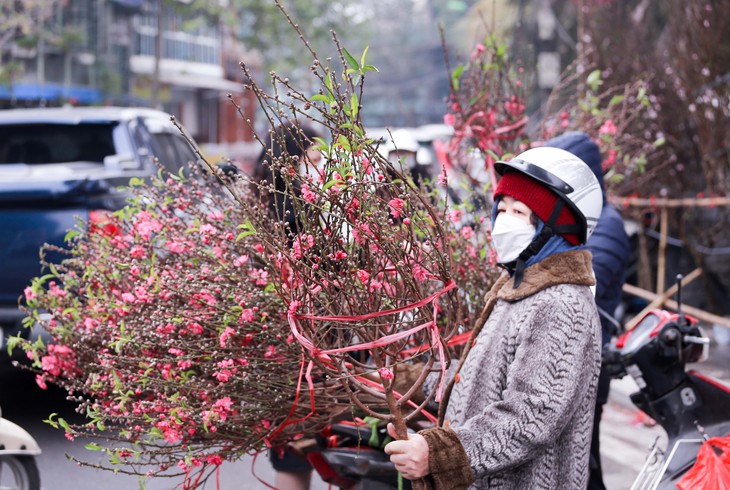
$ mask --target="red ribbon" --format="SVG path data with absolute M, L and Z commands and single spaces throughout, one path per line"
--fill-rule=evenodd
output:
M 442 374 L 436 394 L 436 402 L 441 400 L 446 369 L 444 357 L 444 350 L 439 338 L 439 333 L 436 323 L 438 311 L 437 299 L 456 287 L 456 283 L 452 279 L 439 291 L 419 301 L 400 307 L 388 310 L 352 316 L 334 316 L 300 315 L 296 313 L 299 303 L 295 301 L 289 304 L 287 317 L 293 336 L 312 356 L 325 361 L 331 361 L 329 354 L 334 354 L 385 346 L 408 337 L 426 328 L 431 326 L 431 343 L 438 346 Z M 301 332 L 297 325 L 298 320 L 346 322 L 356 322 L 404 312 L 425 306 L 432 301 L 434 302 L 434 311 L 433 320 L 400 332 L 383 337 L 374 341 L 358 344 L 336 349 L 321 351 L 308 339 Z M 305 417 L 299 420 L 305 420 L 315 412 L 314 395 L 314 386 L 311 374 L 315 363 L 310 359 L 305 375 L 310 393 L 312 411 Z M 289 414 L 291 415 L 296 406 L 301 387 L 301 373 L 294 404 Z M 283 428 L 297 422 L 297 421 L 285 421 L 274 433 L 279 434 Z

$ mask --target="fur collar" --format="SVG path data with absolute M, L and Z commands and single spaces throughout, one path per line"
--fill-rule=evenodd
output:
M 595 280 L 592 269 L 592 256 L 588 250 L 574 250 L 553 255 L 525 269 L 523 281 L 518 288 L 514 289 L 514 279 L 506 273 L 499 279 L 492 290 L 496 293 L 496 297 L 511 302 L 517 301 L 534 294 L 548 287 L 560 284 L 572 284 L 590 286 L 595 285 Z

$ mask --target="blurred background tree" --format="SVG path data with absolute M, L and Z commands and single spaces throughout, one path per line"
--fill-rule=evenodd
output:
M 0 0 L 0 85 L 10 85 L 23 74 L 23 65 L 17 59 L 36 55 L 36 54 L 43 51 L 45 43 L 50 40 L 49 35 L 45 28 L 46 21 L 51 18 L 63 2 L 59 0 Z M 39 55 L 38 59 L 43 59 Z
M 536 66 L 536 72 L 528 112 L 538 115 L 543 111 L 556 71 L 572 66 L 576 73 L 587 75 L 593 67 L 601 70 L 602 89 L 607 90 L 638 80 L 646 83 L 651 109 L 644 118 L 637 118 L 627 130 L 645 139 L 661 138 L 665 143 L 655 157 L 662 169 L 641 185 L 641 198 L 690 198 L 728 195 L 730 171 L 730 46 L 722 35 L 730 31 L 730 0 L 684 2 L 680 0 L 517 0 L 518 18 L 512 38 L 514 54 L 523 61 L 525 67 Z M 721 314 L 730 315 L 730 307 L 725 299 L 730 293 L 730 236 L 727 232 L 730 221 L 728 207 L 687 207 L 669 209 L 669 245 L 667 251 L 667 284 L 674 280 L 675 274 L 701 265 L 704 269 L 702 285 L 692 285 L 687 300 Z M 625 209 L 641 225 L 649 247 L 655 251 L 658 243 L 659 213 L 657 207 Z M 545 71 L 552 71 L 545 79 Z

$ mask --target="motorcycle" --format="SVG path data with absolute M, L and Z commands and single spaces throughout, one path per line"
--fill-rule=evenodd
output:
M 401 477 L 383 450 L 384 446 L 391 440 L 384 425 L 362 421 L 351 422 L 347 421 L 332 424 L 325 430 L 318 434 L 315 439 L 314 449 L 305 453 L 307 459 L 323 480 L 342 489 L 351 490 L 409 490 L 411 486 L 410 481 Z
M 3 418 L 0 412 L 0 488 L 4 490 L 40 490 L 40 476 L 35 457 L 41 454 L 41 449 L 32 436 L 18 425 Z
M 605 349 L 604 358 L 613 379 L 631 375 L 640 391 L 630 395 L 632 403 L 656 421 L 667 433 L 666 451 L 655 443 L 631 489 L 638 490 L 675 489 L 676 484 L 695 463 L 700 446 L 710 437 L 725 436 L 730 433 L 730 387 L 696 371 L 686 369 L 686 364 L 706 360 L 709 347 L 709 339 L 705 336 L 696 319 L 681 311 L 681 276 L 678 276 L 677 313 L 654 309 L 647 313 L 633 329 L 623 334 Z
M 618 379 L 630 374 L 640 390 L 629 397 L 636 406 L 655 420 L 667 432 L 667 445 L 665 451 L 655 443 L 630 490 L 676 489 L 675 485 L 696 462 L 699 448 L 709 437 L 724 436 L 730 433 L 730 387 L 718 381 L 686 367 L 687 363 L 698 362 L 706 358 L 709 350 L 709 339 L 705 336 L 696 319 L 681 312 L 681 275 L 676 299 L 679 306 L 677 313 L 657 309 L 648 312 L 634 328 L 614 340 L 604 351 L 604 360 L 613 378 Z M 374 424 L 346 422 L 333 424 L 316 438 L 316 445 L 306 453 L 306 457 L 324 481 L 345 490 L 389 490 L 410 487 L 410 483 L 400 478 L 394 466 L 382 449 L 388 441 L 385 429 Z

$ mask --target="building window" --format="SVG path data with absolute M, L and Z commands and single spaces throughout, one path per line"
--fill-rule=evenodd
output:
M 195 28 L 193 32 L 184 32 L 176 29 L 183 23 L 180 16 L 174 15 L 163 19 L 162 48 L 162 54 L 163 58 L 192 62 L 221 65 L 220 41 L 212 27 L 202 23 Z M 155 56 L 155 37 L 157 33 L 155 13 L 146 13 L 139 16 L 135 22 L 136 54 L 150 56 Z

